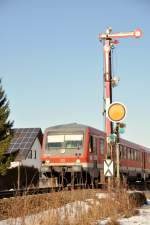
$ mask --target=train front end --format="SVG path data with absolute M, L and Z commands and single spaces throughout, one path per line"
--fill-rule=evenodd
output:
M 43 177 L 50 178 L 55 178 L 56 183 L 65 186 L 69 184 L 81 183 L 81 179 L 83 180 L 83 168 L 86 161 L 86 153 L 85 149 L 87 149 L 86 138 L 86 127 L 75 123 L 76 124 L 61 125 L 53 127 L 47 128 L 45 132 L 44 137 L 42 151 L 42 165 L 41 170 Z

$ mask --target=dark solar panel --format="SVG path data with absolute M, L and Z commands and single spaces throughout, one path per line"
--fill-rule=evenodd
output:
M 31 148 L 36 138 L 41 133 L 41 129 L 39 128 L 17 128 L 19 129 L 14 129 L 14 136 L 11 142 L 8 150 L 7 151 L 8 154 L 18 151 L 19 151 L 20 154 L 27 155 L 28 152 Z

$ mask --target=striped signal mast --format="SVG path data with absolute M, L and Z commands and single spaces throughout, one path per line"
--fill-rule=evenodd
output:
M 110 158 L 110 147 L 109 143 L 110 135 L 113 134 L 113 125 L 111 121 L 109 120 L 108 115 L 108 108 L 112 102 L 112 90 L 113 82 L 112 77 L 111 60 L 112 50 L 116 44 L 117 45 L 119 43 L 117 39 L 120 38 L 127 38 L 131 37 L 135 38 L 139 38 L 142 36 L 142 32 L 141 29 L 137 29 L 134 31 L 130 32 L 126 32 L 112 33 L 112 29 L 110 26 L 106 31 L 106 33 L 103 33 L 99 34 L 99 40 L 103 42 L 103 46 L 104 62 L 103 72 L 104 80 L 104 110 L 105 122 L 106 142 L 106 147 L 105 154 L 107 159 Z

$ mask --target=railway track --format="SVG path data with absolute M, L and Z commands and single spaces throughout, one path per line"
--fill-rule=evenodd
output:
M 62 190 L 62 188 L 61 187 L 57 187 L 53 188 L 47 187 L 49 188 L 34 188 L 28 189 L 12 190 L 8 190 L 0 191 L 0 199 L 14 197 L 26 195 L 44 194 L 45 193 L 56 192 Z
M 92 186 L 87 188 L 88 187 L 84 187 L 86 186 L 82 184 L 78 184 L 73 186 L 70 185 L 66 187 L 63 187 L 60 185 L 56 187 L 52 187 L 38 188 L 22 189 L 10 190 L 12 189 L 8 190 L 0 191 L 0 199 L 13 197 L 22 196 L 32 195 L 41 194 L 49 193 L 54 192 L 59 192 L 63 190 L 68 191 L 66 190 L 77 189 L 92 189 Z
M 67 191 L 74 189 L 95 189 L 91 186 L 85 186 L 85 184 L 77 184 L 73 186 L 70 185 L 65 187 L 63 187 L 60 185 L 56 187 L 52 187 L 36 188 L 22 189 L 8 190 L 0 191 L 0 199 L 21 196 L 33 195 L 42 194 L 54 192 L 59 192 L 63 190 Z M 150 181 L 146 181 L 148 182 L 130 182 L 128 185 L 128 189 L 133 189 L 142 191 L 149 190 L 150 190 Z M 107 189 L 107 185 L 105 184 L 99 184 L 97 188 L 96 189 L 104 190 L 104 189 L 106 190 Z

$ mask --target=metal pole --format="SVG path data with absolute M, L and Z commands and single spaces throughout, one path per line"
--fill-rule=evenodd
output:
M 119 150 L 119 143 L 116 143 L 116 159 L 117 173 L 117 178 L 119 181 L 120 177 L 120 165 L 119 167 L 120 163 Z
M 118 139 L 120 138 L 119 135 L 119 123 L 117 123 L 116 126 L 116 136 L 117 134 L 116 143 L 116 163 L 117 175 L 118 183 L 120 180 L 120 157 L 119 144 L 120 140 Z
M 18 161 L 18 191 L 20 188 L 20 161 Z
M 126 32 L 112 33 L 112 29 L 109 27 L 106 31 L 105 33 L 101 33 L 99 36 L 99 38 L 104 44 L 104 104 L 105 108 L 104 110 L 105 122 L 106 140 L 106 147 L 105 154 L 108 159 L 109 151 L 110 151 L 109 146 L 109 137 L 112 132 L 112 124 L 109 120 L 107 116 L 107 110 L 109 106 L 112 101 L 112 96 L 111 77 L 111 47 L 110 45 L 114 38 L 127 38 L 131 37 L 136 38 L 140 38 L 142 35 L 142 31 L 139 29 L 137 29 L 131 32 Z
M 112 132 L 112 124 L 110 120 L 108 119 L 107 112 L 109 106 L 112 102 L 112 91 L 111 78 L 112 80 L 111 73 L 111 52 L 110 43 L 111 39 L 110 38 L 106 38 L 104 41 L 104 100 L 105 110 L 104 108 L 105 116 L 105 122 L 106 140 L 106 148 L 105 152 L 106 158 L 110 158 L 110 150 L 109 141 L 109 137 Z M 110 28 L 109 29 L 105 32 L 110 34 L 111 30 Z

